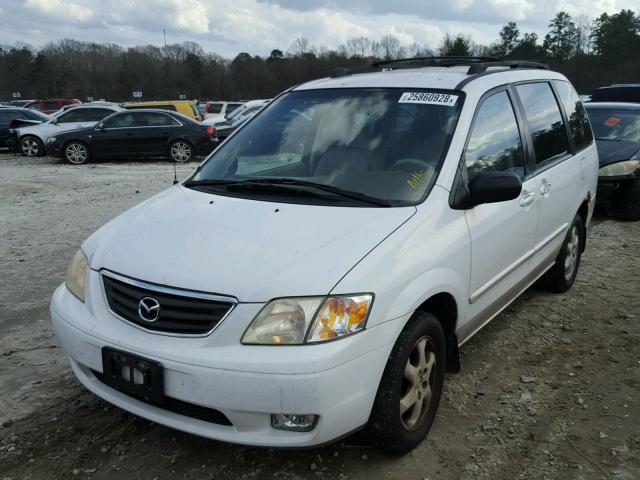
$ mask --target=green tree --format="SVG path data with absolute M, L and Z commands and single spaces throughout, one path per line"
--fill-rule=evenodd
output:
M 630 10 L 621 10 L 619 13 L 611 15 L 604 13 L 595 21 L 593 35 L 593 41 L 595 50 L 597 54 L 607 58 L 629 58 L 636 57 L 636 62 L 640 51 L 640 17 Z
M 462 34 L 459 34 L 452 38 L 449 34 L 445 34 L 440 50 L 440 54 L 444 56 L 467 56 L 471 55 L 472 45 L 470 38 Z
M 503 26 L 499 34 L 500 39 L 495 49 L 495 54 L 500 57 L 507 57 L 518 46 L 520 41 L 519 37 L 520 33 L 518 28 L 516 22 L 509 22 Z
M 509 53 L 508 57 L 511 58 L 525 60 L 536 60 L 543 56 L 541 50 L 541 48 L 538 44 L 538 35 L 535 33 L 525 33 L 519 41 L 513 50 Z
M 545 37 L 543 45 L 544 50 L 552 59 L 564 61 L 572 57 L 577 50 L 578 42 L 578 32 L 576 26 L 568 12 L 560 11 L 549 23 L 550 30 Z

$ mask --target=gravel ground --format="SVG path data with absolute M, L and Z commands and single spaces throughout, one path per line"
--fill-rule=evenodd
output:
M 640 259 L 640 223 L 621 223 L 600 218 L 592 230 L 576 285 L 565 295 L 551 295 L 534 286 L 462 349 L 462 373 L 448 377 L 442 403 L 430 436 L 417 450 L 405 456 L 390 456 L 369 446 L 358 436 L 315 450 L 267 450 L 224 444 L 181 433 L 135 417 L 104 402 L 86 391 L 75 379 L 49 325 L 48 305 L 52 291 L 63 279 L 65 267 L 80 243 L 95 229 L 125 209 L 172 184 L 172 164 L 161 162 L 100 163 L 73 168 L 51 158 L 27 159 L 0 152 L 0 423 L 0 478 L 22 479 L 111 478 L 142 479 L 212 478 L 281 479 L 325 478 L 330 479 L 606 479 L 628 480 L 640 478 Z M 183 179 L 195 165 L 179 166 L 178 175 Z

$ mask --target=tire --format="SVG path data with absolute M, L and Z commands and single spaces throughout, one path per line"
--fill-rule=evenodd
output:
M 634 180 L 628 181 L 621 185 L 619 189 L 613 193 L 612 204 L 613 215 L 616 219 L 628 221 L 635 221 L 640 220 L 640 180 Z
M 20 151 L 24 156 L 31 157 L 35 157 L 44 155 L 44 145 L 40 139 L 32 135 L 28 135 L 20 139 Z
M 194 149 L 192 145 L 188 142 L 184 140 L 177 140 L 172 143 L 169 148 L 169 156 L 171 160 L 177 163 L 186 163 L 192 160 L 194 156 Z
M 71 141 L 64 146 L 63 155 L 64 160 L 68 163 L 74 165 L 81 165 L 87 163 L 90 159 L 90 154 L 88 146 L 84 143 L 79 141 Z
M 381 380 L 367 427 L 368 433 L 374 444 L 386 450 L 399 453 L 405 453 L 417 447 L 427 435 L 435 418 L 443 387 L 446 365 L 446 344 L 444 332 L 438 319 L 431 313 L 417 311 L 401 333 L 396 342 L 390 355 Z M 419 351 L 423 351 L 427 354 L 420 358 Z
M 566 236 L 554 265 L 546 274 L 546 285 L 548 290 L 553 293 L 563 293 L 569 290 L 573 284 L 577 275 L 579 269 L 582 251 L 585 243 L 584 233 L 585 235 L 584 225 L 581 217 L 576 215 L 567 232 Z

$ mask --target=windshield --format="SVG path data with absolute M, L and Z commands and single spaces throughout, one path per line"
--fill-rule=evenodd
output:
M 595 136 L 596 140 L 610 140 L 636 142 L 640 144 L 640 110 L 636 111 L 632 110 L 615 110 L 589 109 L 587 110 Z
M 261 190 L 252 188 L 242 192 L 243 196 L 278 196 L 285 187 L 295 183 L 330 187 L 334 192 L 352 193 L 393 206 L 411 205 L 420 202 L 427 194 L 435 180 L 456 124 L 463 99 L 460 93 L 388 89 L 360 89 L 345 89 L 297 91 L 288 93 L 270 105 L 252 121 L 248 123 L 211 155 L 187 184 L 194 188 L 206 183 L 218 193 L 229 194 L 227 184 L 240 181 L 265 183 L 285 179 L 278 188 Z M 302 197 L 306 194 L 301 187 L 298 195 Z M 233 188 L 234 196 L 239 189 Z

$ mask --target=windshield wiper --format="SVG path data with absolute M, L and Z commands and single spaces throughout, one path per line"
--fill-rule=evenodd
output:
M 215 179 L 190 181 L 184 182 L 184 186 L 188 187 L 193 186 L 206 186 L 241 187 L 277 187 L 307 187 L 329 193 L 344 198 L 374 205 L 381 207 L 392 207 L 391 203 L 362 193 L 356 192 L 325 184 L 289 178 L 265 178 L 263 179 L 231 180 L 225 180 Z

